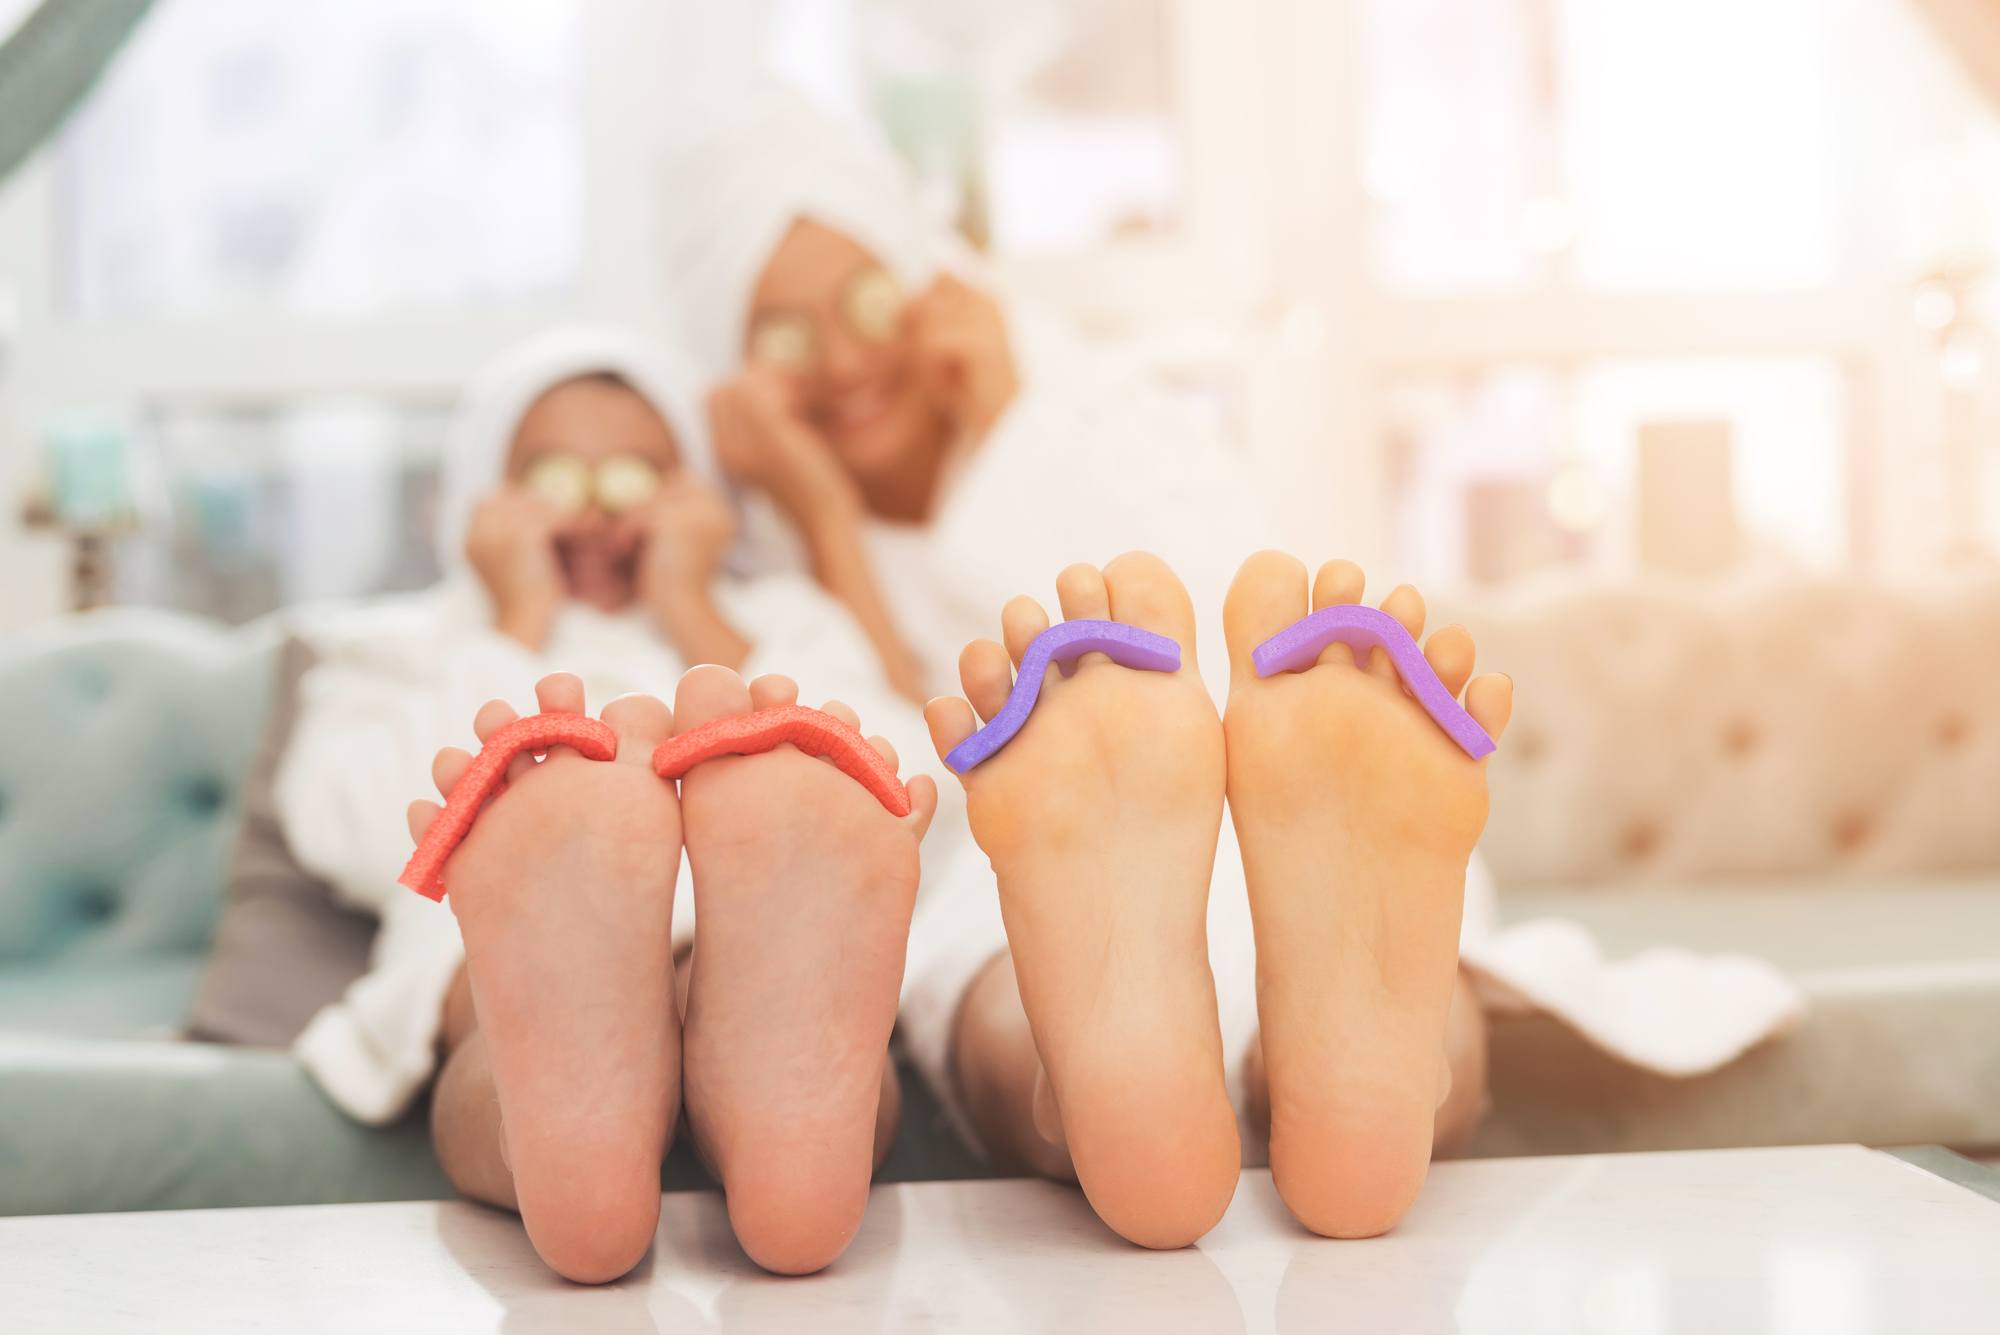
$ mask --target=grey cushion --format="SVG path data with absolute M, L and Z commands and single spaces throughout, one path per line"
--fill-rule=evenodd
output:
M 286 842 L 276 807 L 275 778 L 296 721 L 300 680 L 315 660 L 310 648 L 294 636 L 282 646 L 276 669 L 273 705 L 241 793 L 243 821 L 230 861 L 223 910 L 212 950 L 187 1020 L 187 1035 L 199 1040 L 263 1047 L 288 1047 L 318 1009 L 339 997 L 366 968 L 376 929 L 374 918 L 336 904 L 328 886 L 300 865 Z
M 1880 1145 L 1934 1140 L 1967 1148 L 2000 1144 L 2000 1046 L 1993 1037 L 2000 1014 L 2000 876 L 1903 877 L 1830 884 L 1818 879 L 1693 884 L 1510 892 L 1502 902 L 1510 920 L 1547 913 L 1578 919 L 1616 956 L 1657 944 L 1758 954 L 1785 968 L 1807 994 L 1809 1013 L 1797 1031 L 1764 1044 L 1715 1074 L 1676 1081 L 1639 1071 L 1605 1056 L 1546 1017 L 1497 1021 L 1493 1027 L 1490 1069 L 1494 1108 L 1472 1146 L 1481 1155 L 1630 1151 L 1849 1141 Z

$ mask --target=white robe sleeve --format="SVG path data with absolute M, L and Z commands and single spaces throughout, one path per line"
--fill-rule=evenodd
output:
M 464 955 L 455 917 L 448 907 L 419 897 L 396 883 L 412 847 L 404 813 L 409 799 L 434 795 L 428 764 L 437 747 L 455 739 L 473 745 L 465 700 L 490 685 L 494 694 L 516 698 L 537 673 L 535 656 L 497 635 L 454 635 L 445 631 L 432 642 L 356 641 L 327 648 L 327 657 L 300 682 L 300 714 L 276 780 L 277 805 L 288 842 L 303 867 L 328 882 L 339 902 L 375 914 L 381 921 L 367 972 L 313 1018 L 294 1044 L 294 1052 L 335 1104 L 360 1121 L 379 1125 L 399 1118 L 433 1075 L 442 1003 Z M 402 651 L 450 665 L 441 688 L 436 676 L 395 670 Z

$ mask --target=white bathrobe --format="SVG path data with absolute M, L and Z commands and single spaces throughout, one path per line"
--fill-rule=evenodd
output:
M 539 394 L 563 380 L 594 371 L 615 371 L 649 398 L 673 427 L 685 466 L 707 471 L 707 441 L 686 384 L 660 352 L 612 331 L 572 328 L 552 332 L 505 357 L 471 387 L 450 434 L 441 480 L 440 545 L 447 578 L 430 592 L 303 614 L 298 625 L 321 660 L 301 682 L 299 717 L 277 776 L 277 799 L 287 838 L 303 866 L 330 882 L 339 901 L 381 918 L 370 970 L 309 1023 L 295 1052 L 333 1100 L 356 1119 L 377 1124 L 399 1117 L 433 1074 L 442 1001 L 464 955 L 453 912 L 395 883 L 412 846 L 403 815 L 411 798 L 435 795 L 429 775 L 431 756 L 447 743 L 475 748 L 471 717 L 486 699 L 505 698 L 524 714 L 533 710 L 532 684 L 551 670 L 581 675 L 592 712 L 619 694 L 640 690 L 668 698 L 687 666 L 640 611 L 611 616 L 571 603 L 539 654 L 494 631 L 487 597 L 459 555 L 472 506 L 498 483 L 517 423 Z M 775 573 L 726 580 L 714 591 L 720 610 L 754 645 L 744 676 L 780 671 L 797 679 L 807 704 L 838 697 L 857 708 L 867 731 L 887 736 L 905 757 L 927 758 L 928 741 L 916 710 L 886 690 L 873 649 L 843 608 L 801 575 Z M 692 933 L 693 906 L 684 863 L 674 916 L 677 940 Z M 948 826 L 964 826 L 960 804 L 945 816 Z
M 1245 464 L 1176 407 L 1158 385 L 1109 373 L 1090 349 L 1058 325 L 1010 307 L 1008 329 L 1023 388 L 994 430 L 954 451 L 932 519 L 921 525 L 873 524 L 866 534 L 877 576 L 899 625 L 917 647 L 933 689 L 955 691 L 955 657 L 968 638 L 997 637 L 999 607 L 1023 591 L 1053 604 L 1053 578 L 1064 565 L 1142 547 L 1164 556 L 1186 582 L 1197 609 L 1202 674 L 1219 700 L 1227 682 L 1219 609 L 1234 568 L 1270 534 Z M 681 117 L 665 175 L 671 224 L 665 242 L 669 302 L 705 375 L 719 379 L 739 370 L 750 295 L 772 250 L 795 220 L 806 216 L 852 236 L 915 293 L 946 268 L 990 289 L 994 281 L 930 212 L 896 157 L 861 127 L 835 121 L 786 89 L 767 85 L 700 94 L 701 114 Z M 1491 1007 L 1549 1011 L 1613 1054 L 1668 1075 L 1710 1071 L 1797 1020 L 1803 1004 L 1798 989 L 1767 963 L 1662 950 L 1610 964 L 1576 924 L 1544 920 L 1499 931 L 1492 883 L 1476 857 L 1469 872 L 1462 957 Z M 918 906 L 900 1031 L 914 1056 L 964 1128 L 946 1072 L 951 1021 L 966 984 L 1005 942 L 990 868 L 974 849 L 925 849 L 932 893 Z M 1210 952 L 1239 1110 L 1243 1062 L 1255 1039 L 1254 946 L 1233 824 L 1225 818 L 1210 897 Z M 743 568 L 798 567 L 798 550 L 768 507 L 752 503 Z M 1262 1140 L 1246 1133 L 1246 1155 L 1259 1160 Z

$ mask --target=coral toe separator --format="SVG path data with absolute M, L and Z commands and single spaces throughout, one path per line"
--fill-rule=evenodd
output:
M 1327 646 L 1340 641 L 1363 653 L 1370 648 L 1383 648 L 1406 688 L 1446 734 L 1473 759 L 1478 760 L 1497 750 L 1495 741 L 1450 695 L 1407 630 L 1393 617 L 1377 609 L 1359 605 L 1336 605 L 1311 613 L 1258 645 L 1252 653 L 1253 667 L 1260 678 L 1312 665 Z
M 1088 652 L 1103 652 L 1119 665 L 1135 670 L 1173 672 L 1181 667 L 1180 645 L 1170 638 L 1125 623 L 1088 619 L 1063 621 L 1036 636 L 1023 654 L 1015 684 L 1001 710 L 985 725 L 946 754 L 945 764 L 959 775 L 965 773 L 1001 750 L 1025 725 L 1037 701 L 1047 667 L 1052 663 L 1067 663 Z
M 428 829 L 398 879 L 402 885 L 432 900 L 441 901 L 447 892 L 442 878 L 443 866 L 469 831 L 481 808 L 503 780 L 508 766 L 522 752 L 542 752 L 560 744 L 570 746 L 589 759 L 602 761 L 616 758 L 617 736 L 604 722 L 578 714 L 544 713 L 520 718 L 493 733 L 448 795 L 443 809 Z
M 788 742 L 804 753 L 825 758 L 871 793 L 890 814 L 902 818 L 912 810 L 907 790 L 891 766 L 855 728 L 820 710 L 795 705 L 770 708 L 711 720 L 662 743 L 651 757 L 655 772 L 665 779 L 678 779 L 703 762 L 725 756 L 758 754 Z

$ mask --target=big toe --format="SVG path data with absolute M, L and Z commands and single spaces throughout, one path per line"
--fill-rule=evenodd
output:
M 601 719 L 619 736 L 619 759 L 636 758 L 643 761 L 658 744 L 668 736 L 672 728 L 673 717 L 665 703 L 652 695 L 635 693 L 614 699 L 602 710 Z
M 1256 552 L 1243 563 L 1232 583 L 1224 604 L 1224 628 L 1230 656 L 1232 689 L 1255 679 L 1252 656 L 1258 645 L 1306 614 L 1309 590 L 1306 566 L 1290 554 L 1273 550 Z
M 1148 552 L 1134 551 L 1117 556 L 1103 568 L 1103 579 L 1108 595 L 1111 618 L 1123 623 L 1138 626 L 1176 640 L 1181 646 L 1184 663 L 1193 663 L 1195 650 L 1195 616 L 1191 601 L 1183 583 L 1162 559 Z
M 676 690 L 673 712 L 675 733 L 683 733 L 715 719 L 749 712 L 752 706 L 749 688 L 735 671 L 719 665 L 707 664 L 692 668 L 681 679 Z

